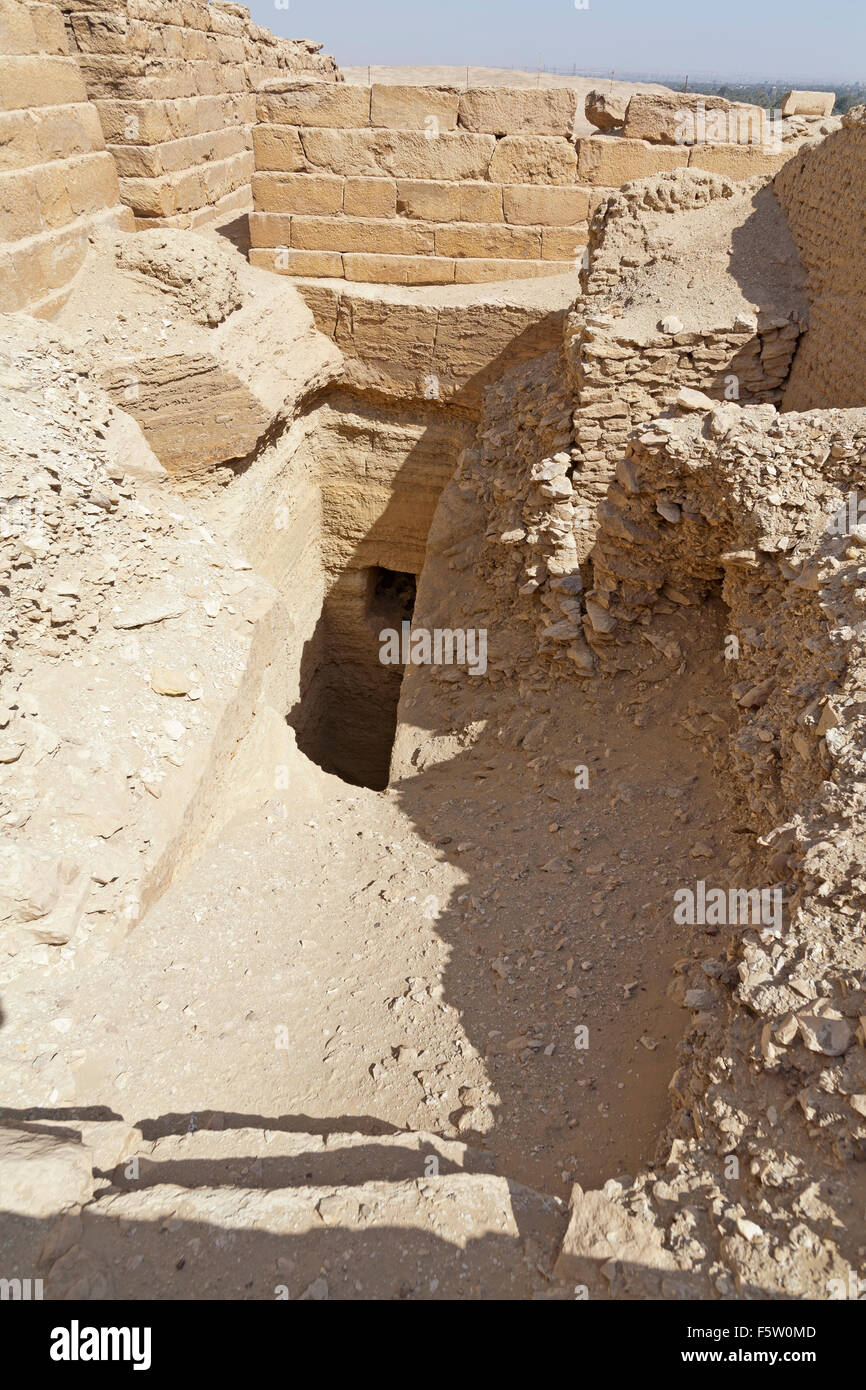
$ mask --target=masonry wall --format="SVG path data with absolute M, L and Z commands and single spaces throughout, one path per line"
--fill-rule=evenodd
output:
M 574 464 L 585 515 L 578 529 L 578 556 L 582 561 L 593 547 L 599 510 L 632 430 L 671 408 L 684 387 L 718 400 L 779 405 L 802 332 L 805 310 L 794 248 L 770 189 L 761 189 L 761 180 L 739 184 L 696 168 L 688 173 L 637 182 L 606 199 L 593 221 L 587 266 L 582 273 L 584 294 L 572 314 L 566 334 L 566 354 L 576 391 Z M 700 292 L 712 303 L 712 290 L 731 274 L 728 237 L 720 236 L 717 261 L 705 260 L 698 278 L 686 260 L 688 218 L 713 205 L 745 223 L 760 213 L 768 242 L 761 252 L 761 230 L 746 253 L 766 258 L 765 282 L 751 286 L 764 303 L 760 313 L 738 312 L 736 304 L 721 299 L 709 318 Z M 667 303 L 684 316 L 667 318 L 662 304 L 650 318 L 635 309 L 630 276 L 638 280 L 663 252 L 664 234 L 650 219 L 670 222 L 684 252 L 681 271 L 674 260 L 666 288 Z M 631 312 L 622 302 L 632 300 Z
M 117 167 L 122 199 L 134 212 L 136 228 L 168 226 L 190 227 L 229 221 L 251 206 L 250 183 L 253 167 L 251 131 L 255 116 L 255 89 L 270 77 L 302 72 L 319 81 L 336 82 L 339 76 L 333 58 L 319 54 L 320 44 L 279 38 L 252 23 L 247 9 L 239 5 L 180 0 L 60 0 L 70 41 Z
M 866 170 L 866 108 L 860 106 L 843 118 L 843 129 L 805 150 L 776 176 L 773 189 L 784 211 L 806 273 L 809 308 L 809 329 L 797 354 L 783 402 L 784 410 L 803 411 L 818 408 L 863 406 L 866 402 L 866 357 L 862 348 L 866 323 L 866 285 L 862 269 L 866 255 L 866 223 L 863 216 L 863 183 Z
M 79 68 L 69 51 L 61 13 L 52 6 L 0 0 L 0 259 L 0 312 L 26 311 L 45 317 L 61 306 L 70 283 L 82 263 L 90 234 L 102 224 L 132 230 L 132 215 L 121 204 L 115 165 L 106 149 L 97 111 L 89 104 Z
M 736 146 L 673 147 L 611 134 L 574 138 L 578 94 L 570 89 L 535 89 L 372 86 L 317 87 L 273 84 L 259 96 L 253 139 L 255 166 L 251 236 L 253 262 L 281 273 L 389 283 L 465 283 L 566 273 L 580 265 L 588 234 L 588 218 L 605 195 L 628 180 L 695 164 L 738 177 L 775 171 L 783 158 Z

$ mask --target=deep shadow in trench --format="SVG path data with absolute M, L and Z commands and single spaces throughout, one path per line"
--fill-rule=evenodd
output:
M 387 786 L 404 665 L 383 658 L 385 635 L 395 633 L 399 642 L 403 624 L 412 621 L 418 580 L 416 575 L 379 566 L 347 570 L 335 578 L 326 596 L 313 637 L 306 645 L 301 664 L 301 698 L 286 718 L 295 731 L 299 749 L 317 765 L 351 784 L 381 791 Z

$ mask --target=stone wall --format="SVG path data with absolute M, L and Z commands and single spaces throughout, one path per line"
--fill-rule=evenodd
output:
M 165 226 L 191 227 L 228 220 L 249 208 L 252 168 L 251 129 L 255 114 L 255 87 L 274 75 L 303 72 L 330 83 L 339 79 L 334 60 L 319 54 L 320 44 L 281 39 L 251 22 L 247 8 L 237 5 L 186 0 L 175 6 L 163 0 L 61 0 L 69 38 L 116 164 L 123 201 L 134 211 L 137 228 Z
M 770 402 L 778 405 L 807 316 L 795 249 L 776 199 L 761 178 L 738 183 L 696 168 L 634 183 L 605 200 L 594 219 L 583 282 L 584 296 L 572 313 L 566 348 L 575 386 L 575 467 L 586 518 L 577 546 L 583 560 L 595 539 L 596 513 L 631 430 L 673 404 L 683 386 L 743 404 Z M 690 245 L 701 244 L 700 263 L 688 259 Z
M 784 399 L 784 409 L 802 411 L 820 407 L 850 407 L 866 405 L 866 366 L 861 348 L 866 317 L 866 287 L 861 270 L 866 252 L 866 232 L 862 212 L 862 181 L 866 160 L 866 108 L 860 106 L 843 118 L 844 129 L 805 149 L 776 176 L 773 189 L 784 211 L 807 276 L 810 329 L 797 356 Z
M 114 163 L 106 150 L 97 112 L 89 105 L 78 65 L 69 53 L 61 14 L 53 6 L 0 2 L 0 58 L 4 75 L 0 91 L 0 312 L 26 309 L 39 316 L 49 315 L 61 305 L 69 284 L 82 263 L 90 233 L 100 224 L 132 229 L 132 215 L 121 205 Z
M 585 244 L 591 191 L 577 185 L 577 156 L 572 138 L 577 96 L 572 91 L 467 90 L 443 87 L 352 86 L 324 89 L 295 84 L 260 94 L 253 138 L 256 167 L 251 235 L 253 262 L 286 273 L 392 283 L 465 283 L 561 273 L 572 270 Z
M 794 150 L 775 153 L 739 145 L 674 145 L 610 132 L 575 138 L 578 94 L 570 89 L 469 88 L 377 85 L 330 87 L 273 83 L 259 96 L 253 142 L 256 169 L 251 234 L 253 262 L 282 273 L 387 283 L 466 283 L 567 273 L 581 263 L 591 213 L 607 194 L 627 181 L 691 165 L 738 178 L 775 172 Z

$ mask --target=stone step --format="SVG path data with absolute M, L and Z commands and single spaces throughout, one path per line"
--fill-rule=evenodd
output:
M 77 217 L 94 214 L 115 205 L 119 199 L 118 180 L 111 156 L 106 152 L 95 151 L 71 159 L 57 160 L 27 169 L 17 169 L 0 173 L 0 240 L 12 241 L 65 227 Z
M 422 1132 L 403 1132 L 374 1136 L 354 1132 L 322 1134 L 252 1128 L 219 1130 L 202 1129 L 143 1142 L 135 1151 L 138 1165 L 120 1164 L 114 1171 L 114 1184 L 127 1190 L 164 1183 L 184 1187 L 219 1187 L 230 1185 L 258 1188 L 302 1186 L 309 1182 L 358 1185 L 370 1181 L 412 1181 L 449 1172 L 491 1173 L 493 1164 L 489 1156 L 462 1143 Z
M 252 210 L 248 184 L 242 184 L 237 188 L 232 190 L 213 202 L 187 212 L 175 214 L 169 217 L 149 217 L 135 216 L 135 231 L 157 228 L 174 227 L 184 229 L 194 229 L 222 225 L 236 221 L 239 216 L 246 215 Z
M 410 1131 L 374 1136 L 353 1131 L 323 1135 L 261 1128 L 204 1129 L 147 1140 L 124 1121 L 50 1120 L 0 1130 L 0 1184 L 4 1193 L 4 1277 L 42 1280 L 47 1299 L 126 1299 L 525 1298 L 568 1295 L 553 1273 L 568 1223 L 566 1204 L 487 1172 L 488 1156 L 433 1134 Z
M 249 150 L 242 153 L 186 170 L 165 174 L 155 178 L 120 178 L 122 198 L 134 209 L 137 217 L 170 217 L 189 212 L 219 200 L 242 185 L 248 185 L 253 171 L 253 156 Z
M 390 1182 L 378 1180 L 350 1186 L 316 1185 L 268 1190 L 239 1187 L 188 1188 L 167 1184 L 106 1196 L 84 1208 L 73 1244 L 45 1271 L 46 1298 L 270 1299 L 533 1298 L 560 1288 L 552 1274 L 566 1226 L 565 1204 L 497 1177 L 456 1172 L 442 1176 Z
M 96 98 L 93 102 L 99 113 L 106 140 L 111 144 L 152 145 L 211 132 L 220 131 L 232 126 L 250 126 L 255 118 L 255 98 L 253 94 L 235 94 L 154 100 L 120 100 Z
M 4 57 L 14 55 L 32 55 L 42 53 L 64 55 L 69 51 L 62 16 L 54 7 L 46 4 L 32 5 L 14 4 L 3 7 L 0 13 L 0 52 Z
M 18 110 L 83 102 L 87 99 L 84 82 L 75 59 L 71 57 L 41 55 L 6 55 L 3 60 L 3 83 L 0 87 L 0 110 Z
M 203 133 L 150 145 L 126 144 L 112 144 L 109 148 L 121 177 L 137 177 L 154 178 L 164 174 L 187 170 L 207 162 L 225 159 L 251 149 L 250 128 L 245 126 L 233 126 L 225 130 Z

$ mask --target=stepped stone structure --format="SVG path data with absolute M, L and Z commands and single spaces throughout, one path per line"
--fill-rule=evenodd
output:
M 136 228 L 171 225 L 185 228 L 226 220 L 248 210 L 253 163 L 250 133 L 255 111 L 255 88 L 269 77 L 300 72 L 331 83 L 339 78 L 333 59 L 320 54 L 321 44 L 279 38 L 251 22 L 247 8 L 239 5 L 186 0 L 179 6 L 160 0 L 63 0 L 62 6 L 72 49 L 78 60 L 90 98 L 96 106 L 119 175 L 122 199 L 135 213 Z
M 98 114 L 88 101 L 79 66 L 70 54 L 61 14 L 54 6 L 3 1 L 0 5 L 0 57 L 4 75 L 0 91 L 0 312 L 28 308 L 32 314 L 48 315 L 60 307 L 69 283 L 83 262 L 90 233 L 101 224 L 132 230 L 133 216 L 121 203 L 114 161 L 106 150 Z

